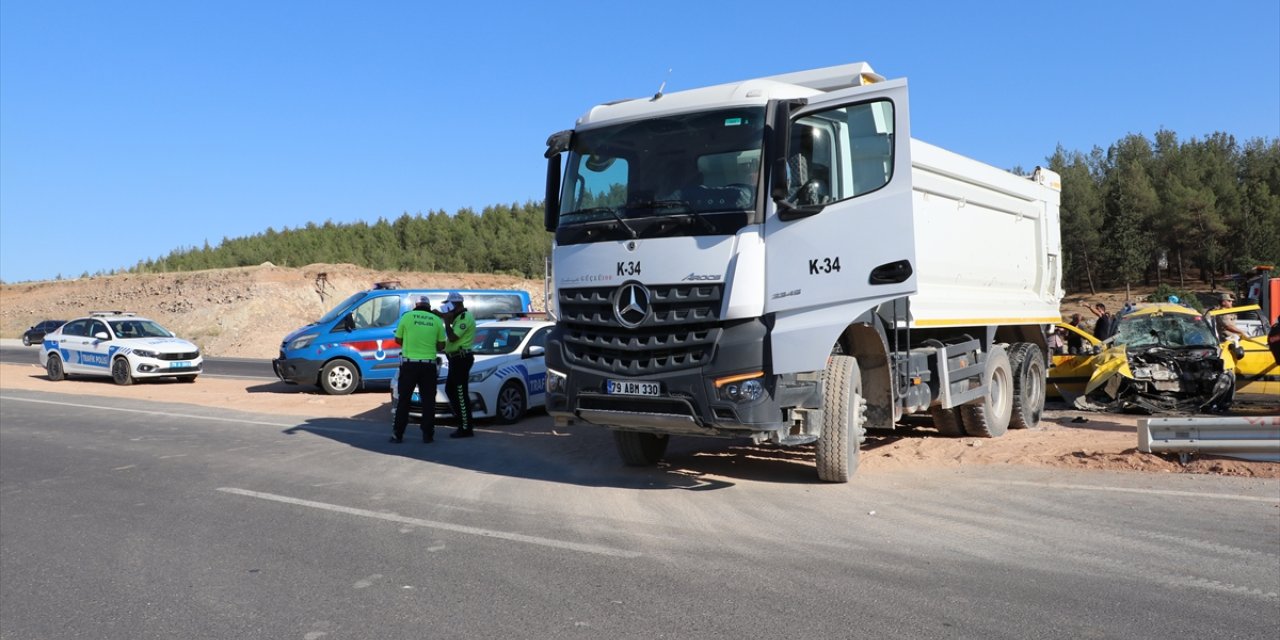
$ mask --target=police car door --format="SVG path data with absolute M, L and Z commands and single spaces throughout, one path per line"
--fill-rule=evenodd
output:
M 85 348 L 81 353 L 81 360 L 90 368 L 100 373 L 110 371 L 110 357 L 115 350 L 113 346 L 112 335 L 105 322 L 98 320 L 92 320 L 89 326 L 89 334 L 85 339 Z
M 68 322 L 56 337 L 56 349 L 63 363 L 63 370 L 69 373 L 82 373 L 87 372 L 86 366 L 80 363 L 80 352 L 87 348 L 87 339 L 90 321 L 85 319 Z M 47 337 L 46 340 L 55 340 Z
M 798 208 L 776 205 L 765 221 L 766 257 L 765 311 L 776 315 L 772 338 L 775 370 L 779 373 L 808 370 L 828 353 L 839 332 L 861 312 L 916 292 L 909 118 L 906 80 L 897 80 L 817 95 L 790 115 L 787 167 L 788 201 Z
M 524 362 L 527 372 L 527 382 L 529 397 L 529 406 L 540 406 L 545 404 L 546 380 L 545 345 L 548 336 L 553 327 L 544 327 L 535 330 L 524 350 Z

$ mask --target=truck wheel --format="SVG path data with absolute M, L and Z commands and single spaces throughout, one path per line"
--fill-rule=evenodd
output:
M 320 373 L 320 387 L 327 395 L 346 395 L 351 393 L 360 385 L 360 374 L 358 369 L 349 361 L 341 359 L 336 359 L 325 364 Z
M 1016 429 L 1033 429 L 1038 427 L 1044 409 L 1046 378 L 1044 359 L 1039 347 L 1032 343 L 1015 343 L 1008 352 L 1013 379 L 1012 413 L 1010 427 Z
M 50 381 L 60 381 L 66 378 L 65 371 L 60 356 L 55 353 L 50 355 L 46 363 L 46 368 L 47 376 Z
M 986 360 L 982 381 L 987 390 L 986 395 L 974 404 L 961 406 L 964 429 L 968 436 L 992 438 L 1004 435 L 1008 429 L 1012 412 L 1013 382 L 1008 355 L 1002 346 L 993 345 Z
M 660 435 L 630 431 L 615 430 L 613 434 L 619 455 L 627 466 L 653 466 L 664 456 L 670 437 L 666 435 Z
M 848 356 L 834 355 L 829 357 L 824 379 L 823 421 L 816 449 L 817 474 L 820 480 L 828 482 L 847 482 L 856 471 L 860 460 L 860 446 L 864 438 L 865 400 L 862 395 L 862 384 L 859 367 L 855 358 Z
M 960 412 L 958 408 L 950 408 L 944 409 L 940 407 L 931 407 L 931 413 L 934 425 L 939 434 L 947 436 L 960 437 L 965 435 L 961 420 Z

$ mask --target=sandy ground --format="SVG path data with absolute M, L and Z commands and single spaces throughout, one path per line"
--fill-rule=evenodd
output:
M 1193 473 L 1272 478 L 1280 478 L 1280 463 L 1256 462 L 1209 456 L 1193 456 L 1184 466 L 1175 455 L 1164 456 L 1137 452 L 1136 416 L 1104 414 L 1050 408 L 1039 430 L 1012 431 L 997 439 L 937 437 L 926 420 L 919 427 L 886 434 L 871 433 L 865 445 L 860 473 L 903 470 L 921 467 L 957 467 L 971 465 L 1014 465 L 1163 473 Z M 346 396 L 324 396 L 313 388 L 262 380 L 202 377 L 193 385 L 162 380 L 121 387 L 104 378 L 49 382 L 38 366 L 0 364 L 0 390 L 20 389 L 221 407 L 248 412 L 305 417 L 334 417 L 389 423 L 389 394 L 384 391 L 368 391 Z M 1239 415 L 1274 415 L 1274 407 L 1245 406 L 1239 407 Z M 536 413 L 524 423 L 549 420 L 544 414 Z M 767 456 L 766 448 L 750 447 Z

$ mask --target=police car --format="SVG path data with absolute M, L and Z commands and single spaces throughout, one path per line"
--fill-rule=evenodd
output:
M 44 336 L 39 359 L 51 381 L 59 381 L 70 375 L 109 376 L 118 385 L 128 385 L 141 378 L 174 377 L 185 382 L 194 382 L 202 370 L 202 357 L 196 344 L 178 338 L 155 321 L 122 311 L 94 311 L 89 316 L 72 320 Z
M 541 320 L 506 320 L 477 325 L 473 349 L 475 360 L 468 380 L 473 418 L 493 418 L 501 424 L 516 423 L 529 408 L 543 406 L 545 401 L 546 368 L 545 363 L 545 341 L 555 323 Z M 436 393 L 436 417 L 452 416 L 447 399 L 445 385 L 448 373 L 447 360 L 439 372 Z M 420 416 L 422 409 L 420 391 L 415 391 L 411 399 L 411 415 Z M 398 398 L 398 370 L 391 382 L 392 414 Z

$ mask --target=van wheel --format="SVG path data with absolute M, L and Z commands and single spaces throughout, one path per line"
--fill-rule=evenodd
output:
M 339 359 L 327 362 L 321 370 L 319 380 L 321 389 L 328 395 L 346 395 L 351 393 L 359 386 L 361 378 L 359 371 L 354 364 L 346 360 Z
M 131 372 L 129 363 L 126 358 L 120 357 L 113 360 L 111 371 L 113 380 L 117 385 L 126 386 L 133 384 L 134 380 Z
M 856 471 L 860 460 L 860 447 L 865 435 L 864 423 L 866 402 L 862 395 L 862 383 L 856 358 L 840 355 L 834 355 L 830 357 L 824 375 L 823 421 L 816 449 L 816 463 L 819 480 L 830 482 L 847 482 Z
M 613 434 L 619 455 L 627 466 L 652 466 L 656 464 L 662 459 L 670 439 L 668 435 L 661 435 L 628 431 L 615 430 Z
M 1013 379 L 1012 413 L 1010 427 L 1016 429 L 1033 429 L 1039 426 L 1045 403 L 1046 372 L 1043 356 L 1038 346 L 1032 343 L 1015 343 L 1008 353 Z
M 66 378 L 65 371 L 60 356 L 56 354 L 51 354 L 46 363 L 47 378 L 51 381 L 60 381 Z
M 982 381 L 988 392 L 974 404 L 961 406 L 964 430 L 968 436 L 992 438 L 1002 436 L 1007 432 L 1011 418 L 1014 390 L 1009 358 L 1004 348 L 999 345 L 993 345 L 987 355 Z

